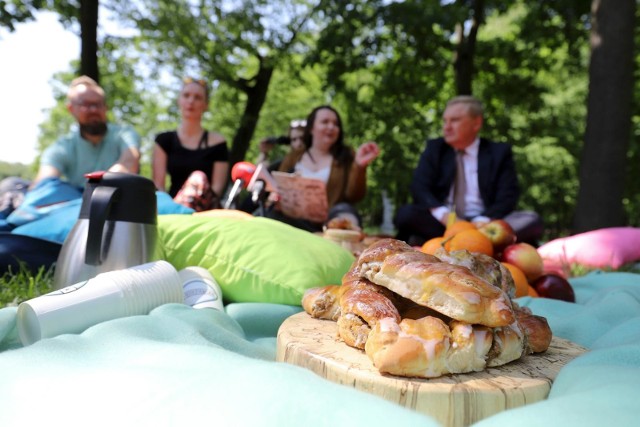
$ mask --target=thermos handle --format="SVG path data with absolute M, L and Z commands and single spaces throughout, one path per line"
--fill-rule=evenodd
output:
M 96 187 L 92 193 L 89 206 L 89 222 L 86 246 L 85 260 L 85 264 L 97 266 L 102 264 L 102 240 L 104 224 L 110 211 L 112 202 L 119 189 L 116 187 L 110 187 L 103 186 Z

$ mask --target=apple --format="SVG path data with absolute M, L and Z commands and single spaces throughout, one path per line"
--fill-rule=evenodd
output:
M 536 248 L 528 243 L 521 242 L 512 244 L 504 248 L 500 261 L 506 262 L 514 265 L 524 272 L 528 282 L 531 283 L 543 274 L 543 261 Z
M 574 291 L 569 282 L 561 276 L 552 273 L 548 273 L 541 276 L 532 283 L 532 287 L 534 287 L 537 293 L 542 297 L 561 300 L 569 302 L 575 302 L 575 296 Z
M 516 234 L 510 224 L 502 219 L 495 219 L 479 227 L 478 230 L 491 240 L 495 254 L 501 253 L 506 247 L 516 242 Z

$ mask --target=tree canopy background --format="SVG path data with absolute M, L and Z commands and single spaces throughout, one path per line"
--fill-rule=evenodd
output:
M 208 79 L 212 88 L 211 106 L 204 125 L 227 136 L 234 161 L 256 159 L 258 142 L 266 136 L 284 134 L 290 120 L 304 118 L 314 106 L 330 103 L 342 113 L 348 143 L 355 147 L 366 140 L 376 140 L 383 151 L 369 169 L 367 197 L 359 206 L 369 227 L 381 223 L 383 192 L 398 206 L 409 201 L 410 178 L 426 140 L 440 135 L 442 109 L 449 97 L 470 92 L 485 103 L 484 137 L 513 144 L 522 192 L 519 209 L 534 209 L 543 215 L 549 237 L 606 226 L 640 225 L 636 212 L 640 209 L 640 166 L 638 144 L 638 80 L 634 78 L 638 60 L 634 44 L 640 35 L 636 0 L 624 0 L 613 5 L 605 0 L 540 2 L 476 0 L 340 1 L 275 0 L 271 1 L 103 0 L 100 6 L 109 9 L 121 27 L 133 28 L 132 35 L 118 37 L 86 29 L 97 25 L 86 12 L 88 2 L 28 1 L 10 2 L 21 5 L 12 19 L 3 14 L 0 25 L 29 19 L 29 12 L 41 7 L 57 11 L 65 24 L 82 38 L 83 57 L 71 64 L 69 72 L 58 75 L 53 89 L 60 101 L 41 128 L 40 151 L 68 129 L 72 121 L 62 106 L 66 84 L 79 73 L 97 76 L 107 92 L 112 120 L 132 123 L 143 137 L 143 174 L 149 176 L 150 153 L 155 133 L 176 127 L 179 117 L 175 103 L 183 75 Z M 96 56 L 88 51 L 94 43 Z

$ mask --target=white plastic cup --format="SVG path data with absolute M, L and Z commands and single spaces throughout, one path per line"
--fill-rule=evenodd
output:
M 18 334 L 23 345 L 27 346 L 41 339 L 55 336 L 66 333 L 80 333 L 92 326 L 104 321 L 127 316 L 147 314 L 154 308 L 166 303 L 183 303 L 182 280 L 173 266 L 165 261 L 156 261 L 151 263 L 99 274 L 92 278 L 24 302 L 18 306 L 17 315 Z
M 204 308 L 213 308 L 221 311 L 225 311 L 222 300 L 222 292 L 219 285 L 207 269 L 195 266 L 191 266 L 179 271 L 178 273 L 182 281 L 184 300 L 185 304 L 197 309 Z

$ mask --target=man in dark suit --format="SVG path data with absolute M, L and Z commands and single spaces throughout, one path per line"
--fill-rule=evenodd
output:
M 536 244 L 543 231 L 542 222 L 539 216 L 533 212 L 515 211 L 520 193 L 511 145 L 493 142 L 478 136 L 483 124 L 483 111 L 481 103 L 471 96 L 459 96 L 448 101 L 443 117 L 443 137 L 428 141 L 425 149 L 414 172 L 411 188 L 414 203 L 400 207 L 396 215 L 395 222 L 398 232 L 397 238 L 418 246 L 433 237 L 442 236 L 452 213 L 458 218 L 481 224 L 497 218 L 504 218 L 515 230 L 519 240 Z

